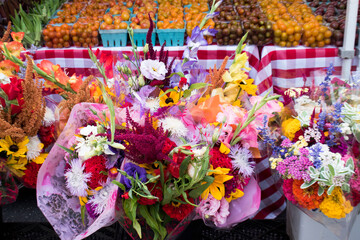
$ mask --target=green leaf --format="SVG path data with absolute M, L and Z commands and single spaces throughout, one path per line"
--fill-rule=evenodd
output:
M 350 185 L 348 183 L 344 183 L 341 188 L 342 190 L 346 192 L 350 192 Z
M 163 186 L 167 188 L 163 188 L 164 190 L 164 196 L 162 201 L 162 205 L 164 205 L 170 203 L 171 200 L 173 195 L 173 190 L 169 188 L 171 187 L 166 186 Z
M 163 190 L 164 188 L 164 173 L 163 164 L 159 161 L 156 162 L 159 164 L 160 174 L 160 180 Z
M 158 97 L 161 98 L 167 94 L 171 92 L 177 92 L 175 89 L 171 88 L 167 90 L 163 93 L 163 94 Z
M 151 213 L 150 215 L 150 213 L 147 206 L 143 205 L 139 205 L 139 213 L 145 218 L 146 222 L 154 232 L 159 234 L 161 239 L 164 239 L 166 236 L 166 229 L 165 231 L 161 231 L 160 228 L 165 228 L 161 225 L 162 224 L 157 222 L 156 217 L 155 219 Z M 164 234 L 165 232 L 165 236 Z
M 354 163 L 353 158 L 349 158 L 346 163 L 345 167 L 348 167 L 353 170 L 354 168 Z
M 82 205 L 81 208 L 81 213 L 82 223 L 85 227 L 85 213 L 86 209 L 85 205 Z
M 324 192 L 324 188 L 320 186 L 319 185 L 318 192 L 318 196 L 321 196 Z
M 243 45 L 247 37 L 248 33 L 247 31 L 245 35 L 244 34 L 240 41 L 238 45 L 236 50 L 236 54 L 240 54 L 243 50 Z
M 191 90 L 188 89 L 183 92 L 183 97 L 186 98 L 190 96 L 191 94 Z
M 182 177 L 184 176 L 187 171 L 188 166 L 191 159 L 191 156 L 189 156 L 185 158 L 182 162 L 179 169 L 179 176 Z
M 328 166 L 331 176 L 335 176 L 335 171 L 334 167 L 330 164 Z
M 327 194 L 330 195 L 331 195 L 331 194 L 335 187 L 335 185 L 331 185 L 327 191 Z
M 210 176 L 206 176 L 203 181 L 207 183 L 201 185 L 201 186 L 190 191 L 189 194 L 190 197 L 195 199 L 199 197 L 213 182 L 214 180 L 214 178 Z
M 316 181 L 314 179 L 309 182 L 304 182 L 301 186 L 300 188 L 303 189 L 305 189 L 313 185 Z
M 201 89 L 208 86 L 210 84 L 206 83 L 196 83 L 192 84 L 189 88 L 191 90 Z
M 172 73 L 167 77 L 170 78 L 175 75 L 177 75 L 181 77 L 185 77 L 185 75 L 181 72 L 176 72 Z
M 72 154 L 74 153 L 74 151 L 70 149 L 65 147 L 58 144 L 57 144 L 60 148 L 67 152 L 67 153 Z
M 119 182 L 115 180 L 113 180 L 112 183 L 116 185 L 121 189 L 124 191 L 126 191 L 126 189 L 124 185 Z

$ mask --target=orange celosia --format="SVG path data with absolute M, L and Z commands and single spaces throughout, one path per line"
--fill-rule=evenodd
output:
M 301 189 L 300 186 L 305 182 L 302 180 L 294 180 L 293 184 L 293 188 L 292 188 L 295 199 L 301 207 L 305 208 L 309 210 L 315 209 L 320 207 L 319 206 L 324 198 L 324 194 L 321 196 L 318 195 L 318 189 L 319 187 L 317 183 L 316 183 L 309 187 L 305 189 Z
M 12 39 L 15 41 L 20 42 L 21 42 L 24 37 L 24 32 L 11 32 Z
M 20 67 L 11 61 L 9 60 L 5 60 L 0 62 L 0 72 L 9 77 L 14 76 L 14 72 L 18 72 Z
M 14 41 L 10 42 L 1 43 L 0 47 L 4 52 L 4 44 L 8 50 L 10 54 L 18 58 L 20 58 L 20 54 L 22 50 L 23 51 L 26 49 L 22 46 L 24 45 L 20 42 Z

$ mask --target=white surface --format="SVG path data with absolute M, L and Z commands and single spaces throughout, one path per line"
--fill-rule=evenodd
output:
M 347 8 L 346 12 L 345 29 L 344 36 L 343 49 L 344 51 L 353 50 L 355 45 L 355 37 L 356 31 L 357 19 L 359 0 L 347 0 Z M 344 59 L 343 62 L 341 78 L 345 80 L 349 80 L 350 78 L 351 66 L 352 59 Z

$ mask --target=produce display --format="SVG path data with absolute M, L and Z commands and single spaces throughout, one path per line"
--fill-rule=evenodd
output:
M 343 42 L 345 23 L 346 0 L 335 1 L 311 0 L 223 0 L 217 10 L 219 14 L 213 18 L 207 19 L 202 29 L 209 29 L 203 34 L 209 44 L 226 45 L 236 45 L 244 34 L 248 32 L 247 43 L 261 46 L 271 43 L 283 47 L 291 47 L 301 45 L 312 47 L 323 47 L 330 44 L 340 46 Z M 65 24 L 70 26 L 72 34 L 69 42 L 70 46 L 77 46 L 81 47 L 95 44 L 99 45 L 99 29 L 104 31 L 121 29 L 125 30 L 129 26 L 135 29 L 146 29 L 150 27 L 149 14 L 156 27 L 154 34 L 158 30 L 176 30 L 185 29 L 184 38 L 191 35 L 192 31 L 209 12 L 213 0 L 161 0 L 157 1 L 153 0 L 75 0 L 64 3 L 47 23 L 54 26 Z M 49 42 L 49 37 L 43 34 L 46 46 L 58 46 L 58 43 Z M 86 23 L 77 24 L 80 18 L 88 19 Z M 78 29 L 86 29 L 84 33 Z M 16 19 L 17 25 L 22 25 Z M 84 24 L 90 26 L 83 28 Z M 360 23 L 360 15 L 357 22 Z M 95 26 L 99 27 L 95 31 Z
M 47 25 L 46 27 L 43 31 L 43 35 L 45 43 L 46 46 L 50 48 L 59 48 L 68 47 L 71 45 L 70 34 L 71 26 L 67 24 L 63 24 L 59 26 Z
M 323 17 L 323 19 L 332 30 L 331 44 L 339 47 L 343 45 L 344 32 L 345 28 L 346 5 L 346 1 L 343 0 L 339 1 L 332 0 L 328 2 L 323 2 L 321 3 L 317 0 L 307 0 L 307 4 L 314 10 L 314 14 L 318 16 L 319 15 Z M 360 10 L 359 8 L 357 21 L 358 27 L 360 24 Z M 358 34 L 356 36 L 358 39 Z
M 100 25 L 99 20 L 96 20 L 92 18 L 79 18 L 77 22 L 74 25 L 71 31 L 71 35 L 72 39 L 73 42 L 76 47 L 86 47 L 84 48 L 97 46 L 99 44 L 98 35 L 98 30 Z

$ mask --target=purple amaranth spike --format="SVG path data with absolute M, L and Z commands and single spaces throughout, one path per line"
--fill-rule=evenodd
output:
M 153 48 L 152 38 L 151 38 L 154 26 L 154 24 L 151 17 L 150 18 L 150 14 L 148 14 L 150 23 L 150 25 L 149 29 L 147 33 L 146 40 L 147 45 L 148 43 L 149 51 L 147 55 L 147 58 L 154 60 L 156 59 L 156 55 Z

